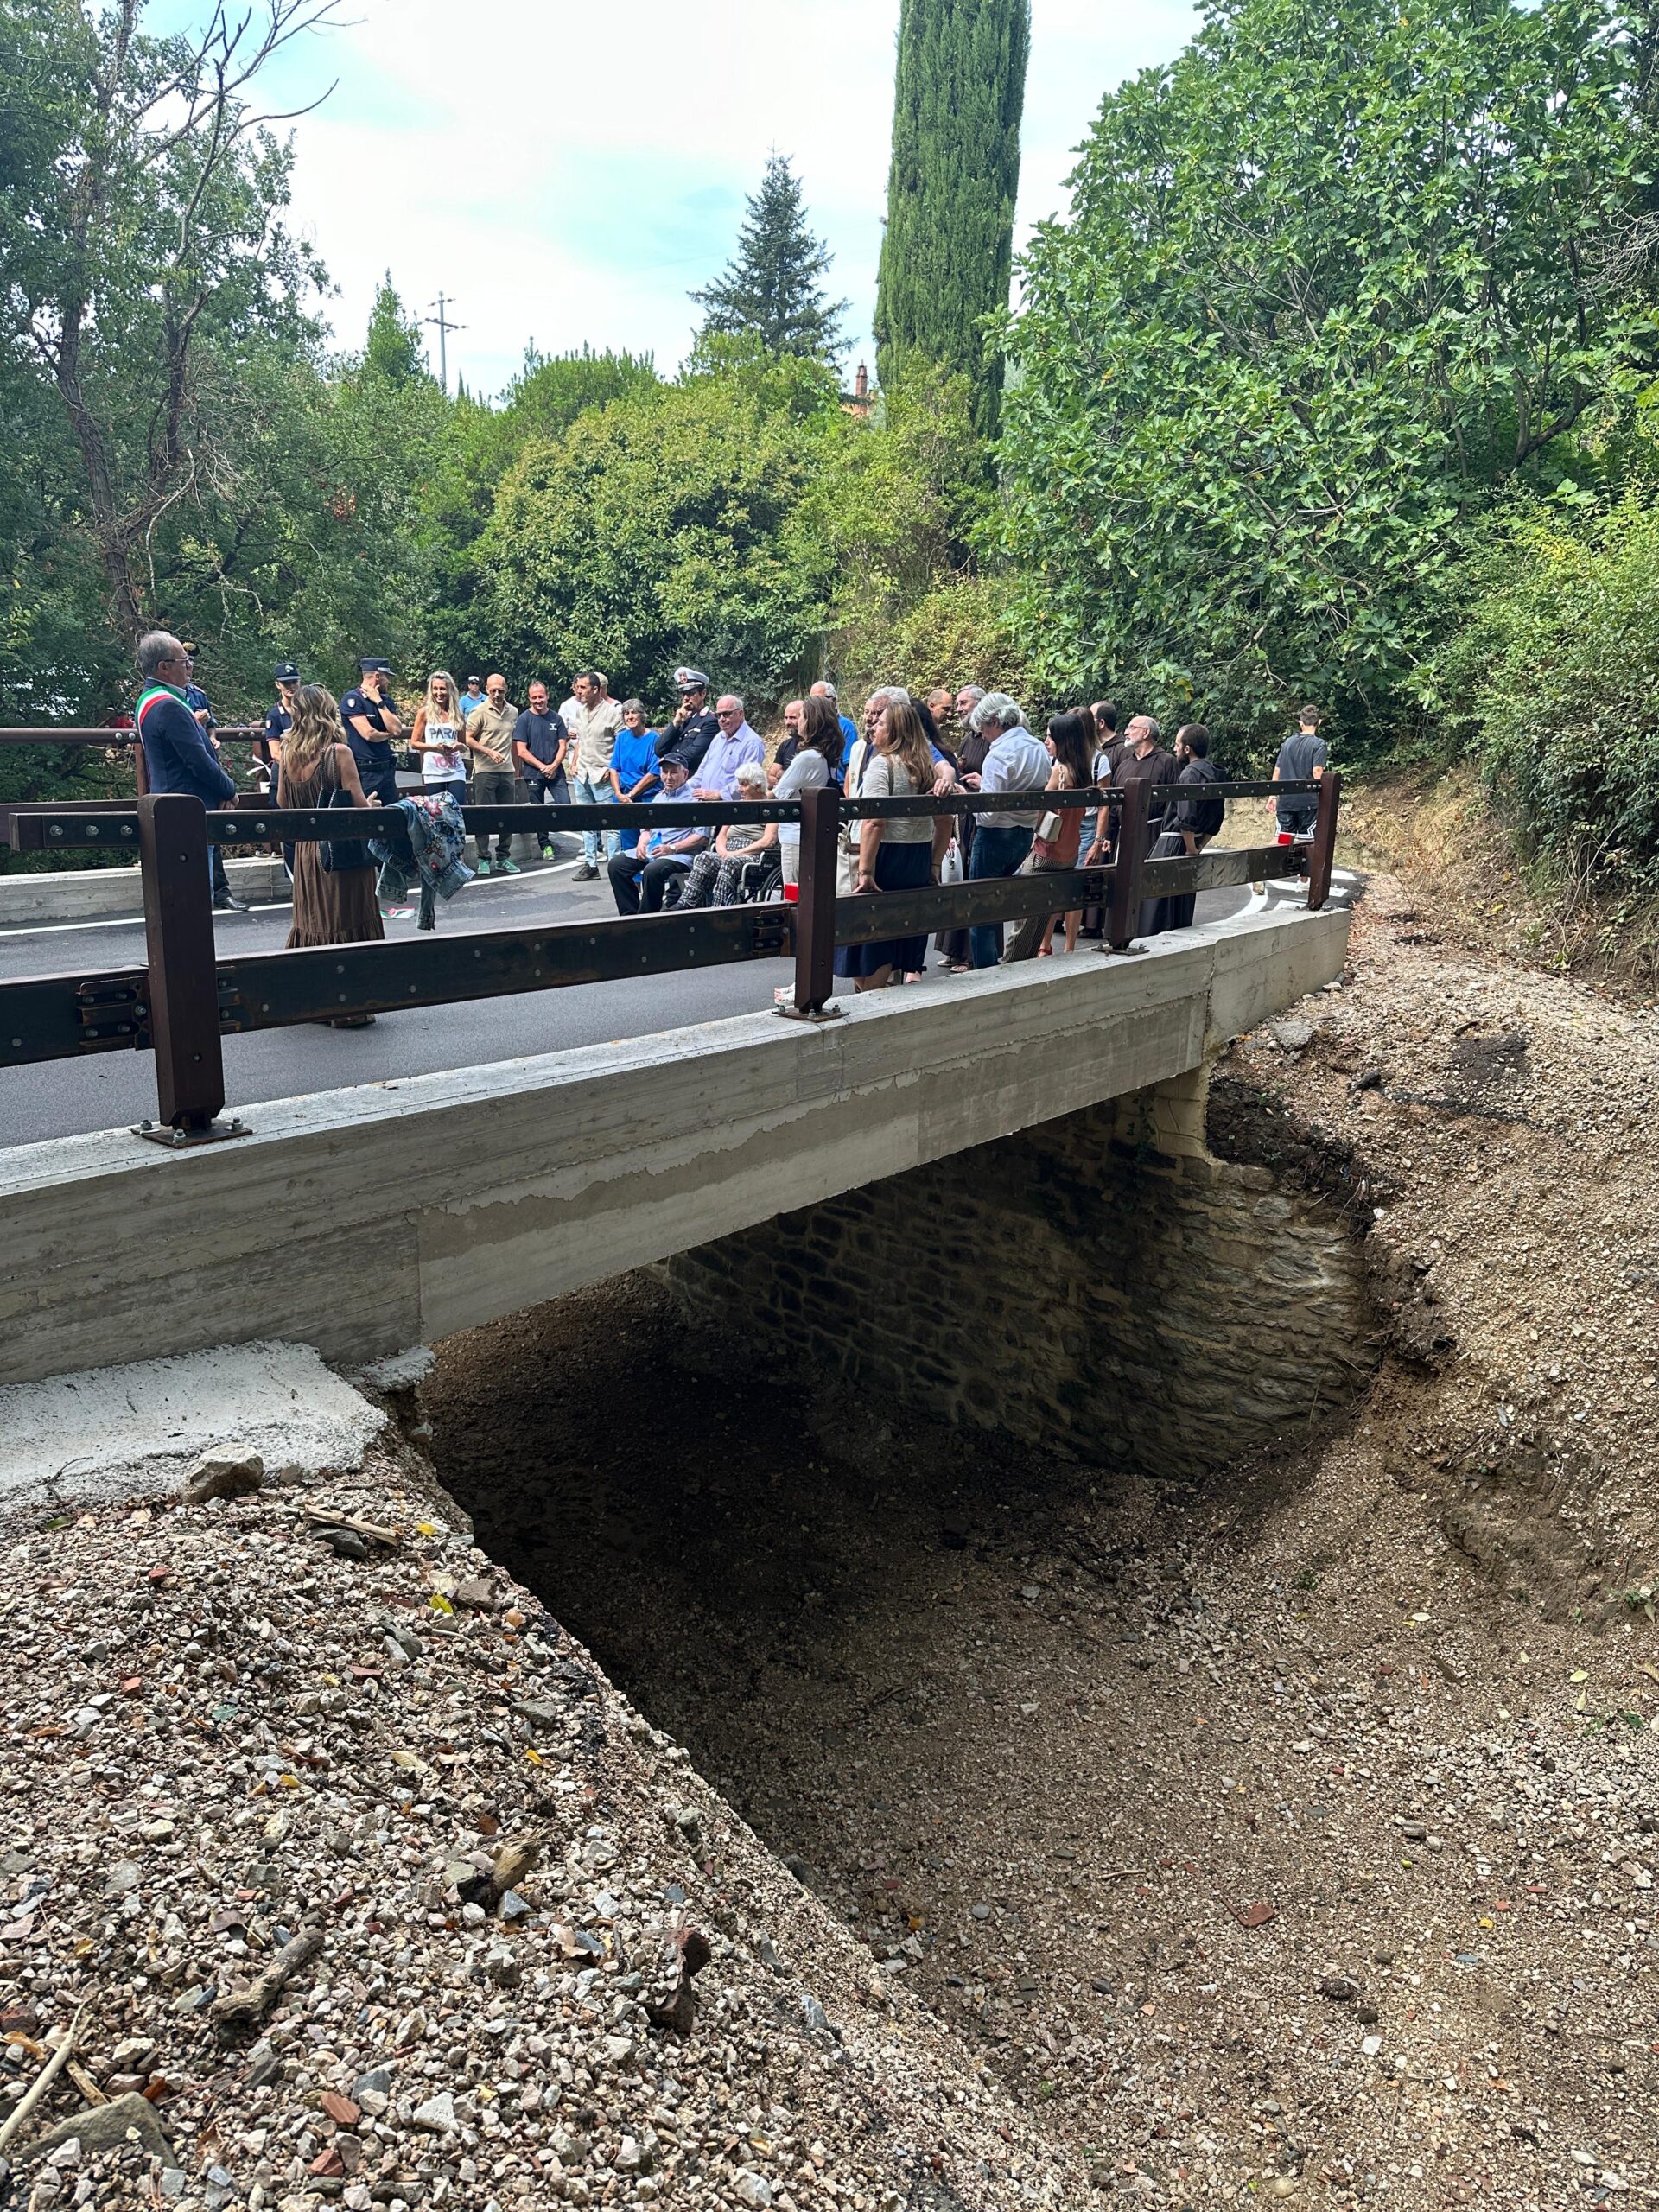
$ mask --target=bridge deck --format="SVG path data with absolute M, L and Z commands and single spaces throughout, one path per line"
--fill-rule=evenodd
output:
M 641 1039 L 266 1103 L 253 1133 L 234 1144 L 176 1154 L 110 1134 L 65 1139 L 0 1153 L 0 1230 L 9 1268 L 0 1295 L 0 1383 L 262 1338 L 311 1343 L 334 1362 L 360 1363 L 568 1292 L 931 1160 L 1188 1071 L 1228 1040 L 1342 972 L 1350 917 L 1341 909 L 1268 911 L 1153 940 L 1144 951 L 1006 968 L 842 1001 L 849 1018 L 821 1029 L 757 1013 Z

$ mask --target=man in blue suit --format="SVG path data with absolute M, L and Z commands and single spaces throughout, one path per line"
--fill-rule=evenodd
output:
M 143 749 L 149 787 L 153 793 L 192 792 L 212 811 L 235 800 L 236 784 L 219 762 L 206 733 L 187 701 L 191 664 L 182 643 L 170 633 L 159 631 L 149 633 L 138 643 L 137 659 L 142 685 L 134 720 Z

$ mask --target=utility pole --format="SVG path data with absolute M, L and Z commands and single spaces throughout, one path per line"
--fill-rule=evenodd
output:
M 435 302 L 436 314 L 422 319 L 426 325 L 438 328 L 440 341 L 440 388 L 447 393 L 447 336 L 449 332 L 461 330 L 468 327 L 447 320 L 447 305 L 454 304 L 441 291 Z

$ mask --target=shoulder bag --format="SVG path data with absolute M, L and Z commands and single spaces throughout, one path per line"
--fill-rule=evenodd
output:
M 321 868 L 327 873 L 346 873 L 373 868 L 367 839 L 320 841 L 320 857 Z M 356 810 L 352 796 L 340 786 L 332 747 L 327 748 L 325 755 L 330 783 L 327 791 L 319 794 L 318 809 L 342 807 Z

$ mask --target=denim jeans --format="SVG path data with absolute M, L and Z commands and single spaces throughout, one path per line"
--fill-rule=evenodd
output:
M 615 792 L 607 776 L 594 781 L 578 772 L 572 780 L 572 803 L 580 805 L 601 805 L 616 804 Z M 601 832 L 586 830 L 582 834 L 584 862 L 590 867 L 598 868 L 601 846 Z M 621 851 L 621 833 L 607 831 L 602 838 L 607 860 Z
M 1032 849 L 1034 827 L 988 827 L 982 821 L 976 826 L 968 874 L 970 880 L 1014 876 Z M 998 963 L 1002 950 L 1002 926 L 999 924 L 976 925 L 969 932 L 970 963 L 976 969 Z
M 561 807 L 572 802 L 564 771 L 562 766 L 557 775 L 550 779 L 533 771 L 525 772 L 523 779 L 529 804 Z M 552 852 L 551 838 L 554 833 L 550 830 L 539 832 L 538 842 L 544 856 Z

